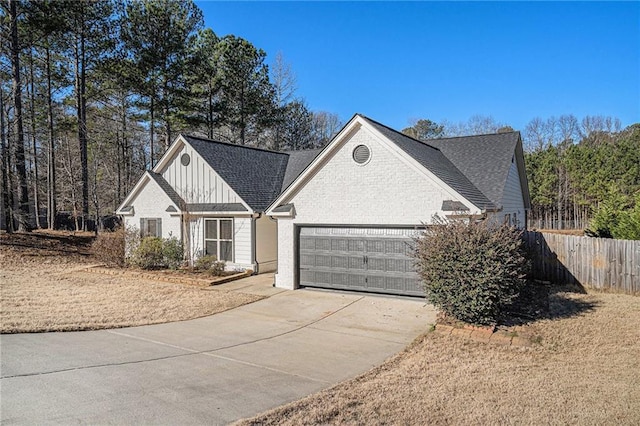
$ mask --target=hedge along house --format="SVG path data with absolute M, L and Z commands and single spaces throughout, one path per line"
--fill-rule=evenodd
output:
M 411 239 L 435 216 L 473 220 L 488 220 L 524 227 L 530 204 L 520 134 L 515 132 L 433 140 L 422 143 L 357 113 L 306 168 L 277 197 L 266 210 L 266 214 L 277 219 L 278 263 L 275 286 L 292 289 L 303 286 L 409 295 L 424 295 L 411 256 Z
M 220 260 L 226 261 L 227 269 L 250 269 L 257 273 L 275 271 L 277 263 L 276 234 L 276 222 L 264 214 L 265 209 L 320 151 L 276 152 L 220 142 L 191 136 L 179 135 L 154 168 L 143 175 L 116 211 L 124 220 L 125 226 L 139 229 L 142 236 L 175 237 L 182 241 L 188 258 L 192 261 L 203 255 L 214 255 Z

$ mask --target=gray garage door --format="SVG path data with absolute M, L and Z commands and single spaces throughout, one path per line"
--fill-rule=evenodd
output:
M 402 295 L 425 296 L 414 267 L 413 260 L 410 255 L 413 243 L 412 237 L 417 232 L 412 229 L 390 228 L 343 228 L 303 227 L 300 231 L 299 250 L 300 286 L 315 287 L 373 292 Z

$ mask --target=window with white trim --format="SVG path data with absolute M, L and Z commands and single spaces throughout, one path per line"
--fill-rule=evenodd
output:
M 140 218 L 140 233 L 142 238 L 147 237 L 162 237 L 161 218 Z
M 233 219 L 205 219 L 204 245 L 205 249 L 205 254 L 210 255 L 214 255 L 218 260 L 233 261 Z

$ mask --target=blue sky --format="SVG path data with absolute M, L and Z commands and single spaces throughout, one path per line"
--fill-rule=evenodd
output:
M 640 2 L 565 2 L 228 2 L 196 1 L 204 13 L 205 24 L 220 36 L 231 34 L 245 38 L 268 53 L 268 63 L 280 51 L 297 76 L 298 96 L 303 97 L 311 109 L 335 112 L 345 121 L 358 111 L 397 129 L 405 128 L 410 118 L 427 118 L 437 121 L 460 122 L 475 114 L 488 115 L 521 131 L 532 118 L 571 113 L 578 116 L 601 114 L 620 118 L 624 126 L 640 121 Z

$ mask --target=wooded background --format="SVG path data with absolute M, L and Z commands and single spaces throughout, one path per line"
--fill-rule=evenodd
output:
M 218 37 L 212 29 L 204 27 L 202 13 L 193 2 L 176 0 L 34 1 L 0 0 L 1 43 L 0 50 L 0 131 L 2 162 L 2 227 L 8 231 L 63 226 L 86 229 L 110 216 L 144 171 L 152 167 L 178 133 L 183 132 L 228 142 L 276 150 L 297 150 L 324 146 L 343 125 L 341 118 L 328 111 L 311 111 L 296 89 L 296 78 L 289 63 L 277 51 L 267 63 L 267 53 L 247 40 L 231 35 Z M 640 235 L 640 123 L 622 129 L 619 121 L 611 116 L 563 117 L 534 118 L 522 131 L 533 207 L 528 225 L 540 228 L 585 228 L 600 214 L 600 221 L 610 228 L 619 221 L 619 212 L 637 212 Z M 425 118 L 413 120 L 403 132 L 422 139 L 513 130 L 507 123 L 499 123 L 489 116 L 475 116 L 462 123 L 435 123 Z

